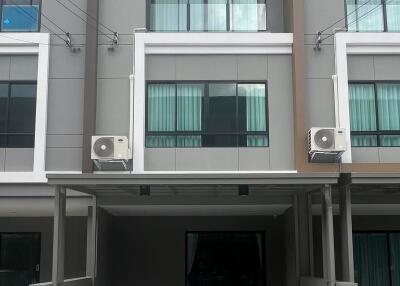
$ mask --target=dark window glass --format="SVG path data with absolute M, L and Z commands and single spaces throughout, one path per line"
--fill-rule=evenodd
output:
M 237 128 L 237 123 L 236 116 L 237 112 L 236 89 L 236 84 L 210 84 L 209 87 L 208 105 L 207 116 L 207 124 L 206 128 L 209 132 L 211 131 L 228 132 L 230 131 L 235 132 Z
M 0 147 L 15 148 L 30 148 L 34 147 L 35 120 L 36 110 L 36 84 L 30 83 L 2 83 L 0 86 Z
M 193 286 L 263 286 L 265 281 L 264 248 L 265 241 L 263 233 L 259 232 L 189 232 L 186 238 L 186 286 Z
M 2 21 L 1 28 L 3 32 L 35 32 L 39 31 L 40 11 L 40 0 L 3 0 L 2 7 L 2 13 L 1 17 Z
M 0 83 L 0 133 L 5 133 L 7 130 L 7 125 L 8 111 L 7 113 L 8 107 L 8 102 L 9 86 L 8 84 L 4 84 Z
M 8 133 L 33 133 L 35 129 L 35 122 L 36 100 L 36 84 L 11 84 L 11 90 L 9 108 L 9 114 Z
M 213 83 L 151 83 L 147 85 L 146 147 L 153 148 L 190 147 L 264 147 L 269 145 L 267 117 L 267 103 L 266 84 L 260 83 Z

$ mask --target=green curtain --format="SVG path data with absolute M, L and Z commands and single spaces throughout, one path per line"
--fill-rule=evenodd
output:
M 175 131 L 176 118 L 176 96 L 175 98 L 176 88 L 174 84 L 148 84 L 147 123 L 148 131 L 153 132 L 161 131 L 162 132 Z M 147 136 L 146 141 L 146 147 L 173 147 L 175 144 L 175 140 L 173 136 Z
M 400 0 L 391 0 L 386 2 L 387 25 L 388 32 L 389 31 L 400 31 Z
M 348 18 L 347 22 L 349 31 L 384 31 L 383 9 L 381 0 L 347 0 L 347 10 Z M 350 15 L 348 14 L 353 13 Z
M 375 92 L 373 84 L 349 84 L 349 101 L 350 115 L 351 131 L 377 131 L 376 120 Z M 356 147 L 367 146 L 376 146 L 377 142 L 376 136 L 363 136 L 352 136 L 352 146 Z
M 187 31 L 187 5 L 185 4 L 185 0 L 152 0 L 155 2 L 151 4 L 150 13 L 151 13 L 150 20 L 150 27 L 152 31 Z
M 379 125 L 379 129 L 383 131 L 400 131 L 400 84 L 377 84 L 377 99 L 378 103 Z M 400 136 L 392 135 L 385 135 L 380 138 L 381 142 L 381 146 L 400 146 Z
M 189 0 L 190 2 L 190 30 L 193 31 L 204 31 L 205 29 L 205 8 L 208 6 L 203 2 L 206 0 Z
M 225 2 L 228 0 L 208 0 L 207 10 L 208 14 L 208 31 L 226 31 L 227 29 L 227 12 L 226 7 L 227 3 Z
M 386 233 L 353 233 L 354 247 L 354 257 L 356 281 L 359 286 L 390 286 L 389 261 L 387 239 Z
M 390 233 L 389 236 L 390 248 L 391 264 L 390 271 L 391 269 L 392 285 L 395 286 L 400 285 L 400 233 Z
M 233 0 L 233 3 L 231 4 L 232 16 L 231 23 L 232 21 L 232 29 L 236 31 L 258 31 L 258 7 L 257 0 Z
M 205 88 L 203 84 L 179 84 L 177 87 L 177 131 L 179 132 L 184 131 L 202 131 L 202 114 L 203 104 L 204 88 Z M 177 147 L 201 147 L 201 136 L 178 136 L 177 141 Z
M 267 116 L 266 111 L 266 92 L 264 84 L 238 84 L 238 95 L 246 97 L 246 131 L 265 132 L 267 131 L 266 120 Z M 268 146 L 268 137 L 263 135 L 247 135 L 247 147 L 255 147 Z

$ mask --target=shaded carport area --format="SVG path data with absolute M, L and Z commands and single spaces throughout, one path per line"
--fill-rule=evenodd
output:
M 53 285 L 69 285 L 64 281 L 63 272 L 64 265 L 65 211 L 66 190 L 70 189 L 92 195 L 93 205 L 88 217 L 87 275 L 90 279 L 90 285 L 129 285 L 133 283 L 151 286 L 158 284 L 184 286 L 186 282 L 184 258 L 184 242 L 175 250 L 162 242 L 183 239 L 178 236 L 168 236 L 168 233 L 183 233 L 188 230 L 250 230 L 259 229 L 263 224 L 268 231 L 266 252 L 268 259 L 266 263 L 266 285 L 352 285 L 336 281 L 333 210 L 333 190 L 339 190 L 341 231 L 341 240 L 342 250 L 340 258 L 350 274 L 342 276 L 346 282 L 351 282 L 352 252 L 346 251 L 352 248 L 351 239 L 351 217 L 350 188 L 342 187 L 338 173 L 250 173 L 186 174 L 48 174 L 48 182 L 55 187 L 55 199 L 53 255 Z M 313 214 L 313 204 L 319 204 L 321 211 L 321 234 L 323 274 L 321 278 L 315 278 L 314 267 Z M 142 252 L 141 242 L 150 243 L 154 236 L 158 240 L 147 248 L 158 250 L 155 252 Z M 160 271 L 143 276 L 142 273 L 158 267 Z M 139 261 L 120 259 L 124 257 L 136 257 Z M 156 280 L 154 276 L 158 276 L 165 281 Z M 318 202 L 312 198 L 316 196 L 320 197 Z M 72 285 L 88 285 L 79 282 Z M 139 268 L 147 263 L 148 268 Z M 168 247 L 172 250 L 163 253 Z M 131 233 L 126 230 L 138 230 Z M 123 238 L 130 235 L 129 240 Z M 138 272 L 133 271 L 139 266 Z M 156 259 L 151 258 L 158 255 Z

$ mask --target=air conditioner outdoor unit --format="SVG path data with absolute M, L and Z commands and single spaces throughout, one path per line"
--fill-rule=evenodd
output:
M 91 158 L 94 160 L 105 160 L 103 161 L 112 160 L 129 160 L 129 149 L 128 138 L 125 136 L 92 136 L 92 147 Z
M 338 162 L 341 156 L 346 150 L 346 138 L 345 129 L 339 128 L 310 128 L 308 135 L 308 141 L 309 153 L 311 162 L 322 163 L 329 163 Z

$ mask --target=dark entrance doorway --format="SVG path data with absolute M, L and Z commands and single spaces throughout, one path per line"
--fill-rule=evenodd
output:
M 40 233 L 0 233 L 0 286 L 25 286 L 30 284 L 39 282 L 40 268 L 40 242 L 41 240 Z
M 263 232 L 188 232 L 186 235 L 186 286 L 265 286 L 265 263 L 264 252 L 265 241 Z

